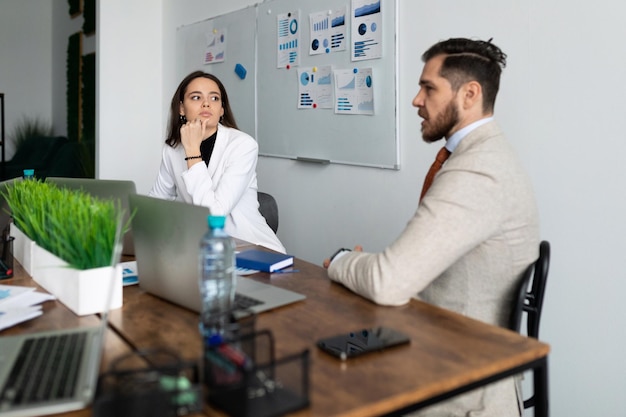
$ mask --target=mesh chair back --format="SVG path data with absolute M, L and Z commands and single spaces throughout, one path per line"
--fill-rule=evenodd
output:
M 269 194 L 262 192 L 257 192 L 259 204 L 259 210 L 272 230 L 276 233 L 278 228 L 279 221 L 278 214 L 278 208 L 277 203 L 274 197 Z

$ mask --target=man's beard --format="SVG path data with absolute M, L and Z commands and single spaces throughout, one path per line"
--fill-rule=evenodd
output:
M 454 100 L 450 100 L 444 111 L 437 116 L 435 120 L 428 120 L 426 125 L 422 125 L 422 134 L 424 142 L 431 143 L 437 141 L 447 136 L 459 120 L 458 109 Z M 425 126 L 430 125 L 429 128 Z

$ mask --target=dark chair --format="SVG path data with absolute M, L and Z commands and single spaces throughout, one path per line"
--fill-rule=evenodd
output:
M 278 215 L 278 208 L 277 203 L 273 196 L 269 194 L 262 192 L 257 192 L 259 205 L 259 211 L 265 219 L 267 223 L 274 232 L 275 234 L 277 231 L 279 222 Z
M 41 171 L 39 176 L 40 178 L 55 177 L 63 177 L 78 178 L 85 177 L 85 171 L 83 167 L 83 159 L 81 153 L 81 143 L 74 141 L 68 141 L 67 143 L 63 144 L 57 152 L 54 159 L 46 168 Z
M 527 313 L 526 328 L 527 336 L 539 339 L 539 329 L 545 291 L 550 261 L 550 245 L 548 241 L 541 241 L 539 249 L 539 258 L 534 262 L 525 270 L 516 295 L 515 306 L 511 316 L 510 329 L 520 333 L 523 312 Z M 529 408 L 535 406 L 535 397 L 534 395 L 524 401 L 524 408 Z

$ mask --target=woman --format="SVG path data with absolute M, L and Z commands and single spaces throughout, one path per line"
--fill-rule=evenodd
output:
M 165 199 L 175 199 L 194 204 L 209 207 L 212 214 L 227 216 L 225 230 L 231 236 L 284 253 L 285 249 L 258 210 L 256 168 L 258 153 L 258 143 L 249 135 L 238 130 L 228 100 L 227 92 L 220 80 L 211 74 L 196 71 L 184 78 L 178 87 L 171 101 L 168 135 L 163 149 L 161 166 L 155 183 L 148 195 Z

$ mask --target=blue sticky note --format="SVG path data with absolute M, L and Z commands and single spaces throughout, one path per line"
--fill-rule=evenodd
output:
M 245 79 L 247 74 L 247 71 L 241 64 L 237 63 L 235 67 L 234 72 L 238 75 L 241 80 Z

